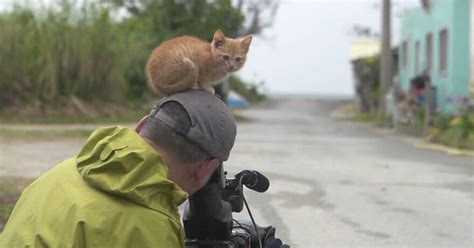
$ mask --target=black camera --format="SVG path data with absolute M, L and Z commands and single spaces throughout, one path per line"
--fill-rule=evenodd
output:
M 243 185 L 253 190 L 260 192 L 265 192 L 269 186 L 269 182 L 267 178 L 258 172 L 245 170 L 235 175 L 235 178 L 227 179 L 222 164 L 205 186 L 190 197 L 184 210 L 183 221 L 185 232 L 185 247 L 190 248 L 243 248 L 266 247 L 290 247 L 282 244 L 280 240 L 275 238 L 275 229 L 273 226 L 263 227 L 258 227 L 255 222 L 247 205 L 243 192 Z M 241 212 L 245 203 L 252 222 L 234 220 L 232 216 L 232 212 Z

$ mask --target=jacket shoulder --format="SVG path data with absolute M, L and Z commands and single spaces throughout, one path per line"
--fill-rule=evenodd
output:
M 39 178 L 25 189 L 15 207 L 2 235 L 0 235 L 0 247 L 35 247 L 35 243 L 46 247 L 184 247 L 184 236 L 181 224 L 158 211 L 138 205 L 120 197 L 93 188 L 83 181 L 76 169 L 74 159 L 70 159 L 61 163 L 50 171 Z

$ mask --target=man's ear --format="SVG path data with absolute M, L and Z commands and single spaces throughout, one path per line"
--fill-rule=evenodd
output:
M 135 130 L 138 134 L 148 119 L 149 116 L 148 115 L 143 117 L 142 117 L 140 121 L 138 123 L 135 129 Z
M 197 168 L 195 172 L 196 185 L 194 186 L 202 187 L 205 185 L 210 178 L 214 171 L 218 168 L 220 164 L 220 160 L 215 158 L 205 160 L 201 165 L 200 164 Z

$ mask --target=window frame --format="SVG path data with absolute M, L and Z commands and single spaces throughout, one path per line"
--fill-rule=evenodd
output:
M 420 42 L 419 40 L 415 42 L 415 75 L 420 75 Z
M 448 49 L 449 45 L 449 32 L 448 28 L 443 28 L 439 33 L 439 72 L 440 76 L 445 77 L 448 75 L 448 69 L 449 53 Z
M 408 56 L 409 58 L 409 52 L 408 41 L 404 41 L 403 43 L 402 41 L 402 54 L 403 58 L 402 63 L 403 61 L 403 67 L 405 70 L 408 69 L 409 61 Z
M 433 64 L 433 35 L 430 31 L 430 33 L 426 34 L 425 40 L 426 44 L 425 51 L 425 60 L 426 58 L 425 64 L 426 62 L 425 68 L 428 74 L 430 74 L 432 70 Z

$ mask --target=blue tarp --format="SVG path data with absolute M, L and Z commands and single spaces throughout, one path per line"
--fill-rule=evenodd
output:
M 227 98 L 227 105 L 231 108 L 246 108 L 249 106 L 249 102 L 244 98 L 235 92 L 234 91 L 230 91 Z

